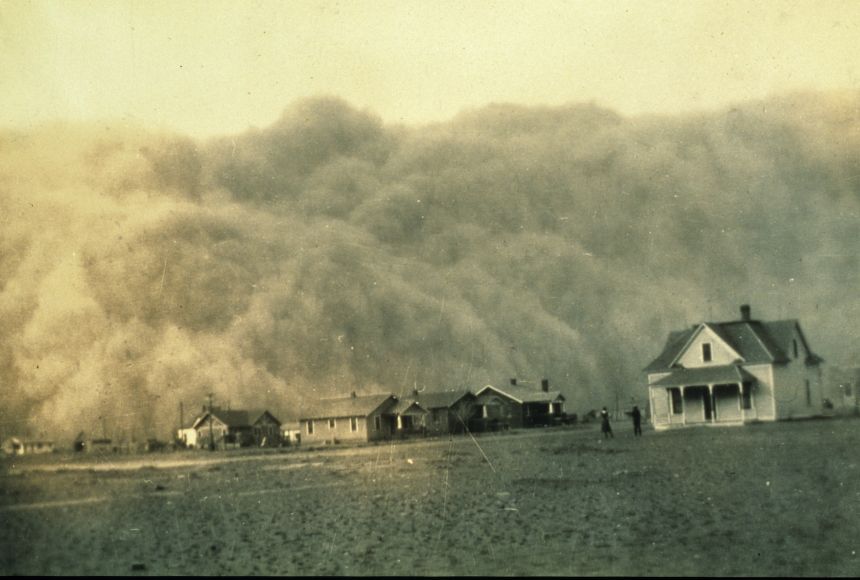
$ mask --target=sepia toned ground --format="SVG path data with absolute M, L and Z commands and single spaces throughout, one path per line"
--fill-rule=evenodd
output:
M 0 474 L 0 574 L 88 574 L 453 575 L 857 575 L 860 571 L 860 420 L 834 419 L 728 428 L 705 428 L 659 433 L 648 430 L 636 440 L 628 423 L 615 424 L 616 438 L 603 443 L 596 425 L 323 450 L 294 450 L 264 454 L 189 452 L 106 459 L 66 455 L 1 460 Z

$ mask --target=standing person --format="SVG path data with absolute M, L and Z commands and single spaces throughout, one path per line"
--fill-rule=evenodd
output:
M 604 405 L 600 413 L 601 417 L 601 428 L 604 438 L 614 437 L 610 424 L 608 411 Z
M 641 413 L 637 406 L 634 406 L 631 414 L 633 422 L 635 436 L 642 436 L 641 423 Z

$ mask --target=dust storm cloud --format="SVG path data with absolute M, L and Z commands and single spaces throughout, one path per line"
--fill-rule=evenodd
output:
M 574 412 L 643 397 L 641 369 L 659 350 L 668 331 L 704 319 L 734 319 L 738 303 L 749 302 L 758 317 L 799 317 L 815 350 L 830 361 L 860 363 L 856 347 L 860 182 L 860 94 L 797 94 L 739 105 L 729 110 L 682 116 L 624 117 L 592 104 L 541 109 L 499 104 L 464 112 L 446 123 L 417 127 L 387 126 L 374 114 L 330 97 L 294 103 L 269 127 L 204 141 L 130 127 L 56 124 L 25 132 L 0 132 L 0 423 L 3 431 L 66 437 L 107 427 L 114 435 L 167 437 L 177 423 L 180 400 L 191 415 L 212 391 L 220 404 L 270 408 L 288 419 L 309 399 L 351 392 L 429 390 L 549 377 Z

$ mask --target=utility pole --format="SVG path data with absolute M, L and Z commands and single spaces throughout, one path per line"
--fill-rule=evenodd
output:
M 209 428 L 210 452 L 215 450 L 214 440 L 213 423 L 213 417 L 212 413 L 213 405 L 213 394 L 209 393 L 208 397 L 209 401 Z

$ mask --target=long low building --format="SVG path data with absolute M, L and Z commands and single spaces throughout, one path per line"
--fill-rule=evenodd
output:
M 307 444 L 322 443 L 335 443 L 343 441 L 372 441 L 391 437 L 396 432 L 396 416 L 390 412 L 398 403 L 397 397 L 392 394 L 365 395 L 359 396 L 354 392 L 347 397 L 323 399 L 309 405 L 301 412 L 299 420 L 302 442 Z

